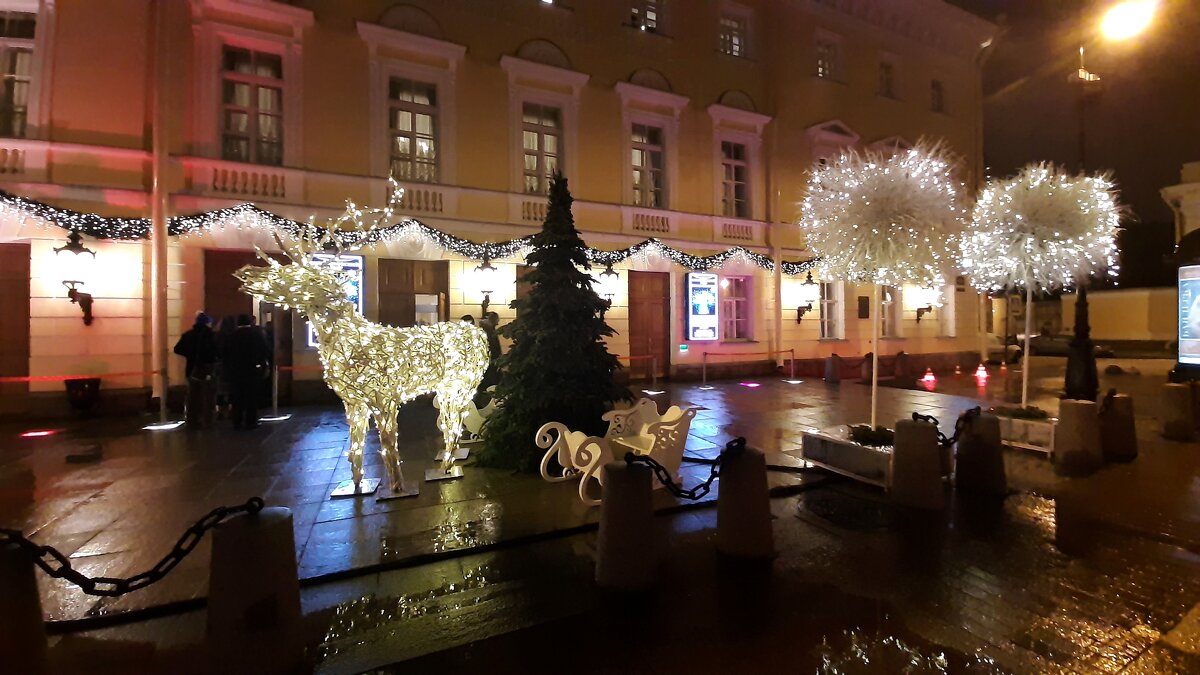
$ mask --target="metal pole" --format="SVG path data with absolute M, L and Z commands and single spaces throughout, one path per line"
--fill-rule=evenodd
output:
M 871 408 L 870 425 L 873 430 L 877 424 L 877 396 L 880 321 L 881 307 L 881 287 L 877 282 L 873 284 L 875 305 L 872 324 L 873 337 L 872 342 L 872 370 L 871 393 Z
M 1025 330 L 1024 347 L 1022 369 L 1022 396 L 1021 403 L 1022 407 L 1027 407 L 1028 403 L 1029 373 L 1031 369 L 1031 360 L 1030 345 L 1033 309 L 1032 308 L 1033 293 L 1032 280 L 1027 278 L 1026 283 Z
M 272 372 L 272 415 L 277 418 L 279 414 L 279 368 L 278 363 L 273 363 Z
M 651 368 L 650 372 L 651 376 L 651 388 L 657 390 L 657 357 L 651 354 Z
M 987 363 L 987 339 L 988 335 L 987 326 L 987 312 L 990 311 L 988 294 L 982 291 L 979 295 L 979 320 L 978 324 L 979 336 L 979 342 L 980 364 Z
M 794 347 L 788 350 L 790 354 L 789 369 L 789 375 L 791 380 L 795 381 L 795 362 Z
M 167 156 L 164 115 L 162 109 L 164 98 L 162 89 L 167 77 L 167 65 L 163 57 L 163 27 L 167 3 L 160 0 L 154 4 L 153 13 L 154 23 L 152 121 L 151 267 L 152 358 L 157 375 L 157 390 L 160 422 L 167 420 L 167 401 L 169 389 L 168 308 L 168 233 L 166 209 L 166 188 L 164 178 Z
M 702 352 L 702 385 L 706 385 L 707 381 L 706 374 L 706 368 L 707 356 L 708 352 Z

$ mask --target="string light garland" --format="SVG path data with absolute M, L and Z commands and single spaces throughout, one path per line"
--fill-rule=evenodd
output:
M 1121 214 L 1113 181 L 1106 175 L 1070 175 L 1053 164 L 1038 163 L 1025 166 L 1013 178 L 989 181 L 974 207 L 972 231 L 961 241 L 960 266 L 978 289 L 985 290 L 1031 286 L 1045 290 L 1071 286 L 1077 279 L 1106 271 L 1111 277 L 1118 274 L 1116 236 Z
M 304 223 L 286 218 L 247 203 L 197 214 L 169 218 L 168 232 L 171 236 L 188 237 L 223 228 L 256 229 L 286 233 L 291 239 L 319 237 L 324 243 L 343 251 L 388 244 L 392 241 L 418 241 L 475 261 L 507 259 L 521 254 L 529 247 L 532 234 L 506 241 L 478 243 L 441 231 L 415 219 L 406 218 L 387 226 L 381 224 L 394 218 L 403 190 L 392 180 L 392 189 L 387 208 L 365 209 L 349 201 L 344 214 L 335 220 L 341 226 L 350 225 L 352 229 L 340 228 L 336 237 L 330 237 L 328 228 L 322 232 L 311 221 Z M 53 206 L 0 190 L 0 217 L 10 217 L 22 222 L 37 221 L 99 239 L 116 240 L 136 240 L 148 238 L 152 223 L 146 218 L 110 218 Z M 651 237 L 622 250 L 587 249 L 588 260 L 603 265 L 616 264 L 631 258 L 657 255 L 692 271 L 705 271 L 718 268 L 733 259 L 741 259 L 768 271 L 774 271 L 774 263 L 770 258 L 740 246 L 708 256 L 694 256 Z M 782 273 L 791 276 L 808 273 L 817 261 L 811 260 L 782 262 Z

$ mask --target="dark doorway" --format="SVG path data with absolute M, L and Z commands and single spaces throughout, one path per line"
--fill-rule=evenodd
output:
M 0 243 L 0 377 L 24 377 L 29 375 L 30 341 L 30 245 L 26 243 Z M 15 415 L 27 412 L 29 387 L 27 382 L 0 383 L 0 415 Z M 64 289 L 62 302 L 67 303 Z
M 654 356 L 656 363 L 656 376 L 663 377 L 669 370 L 670 326 L 670 278 L 669 273 L 629 271 L 629 336 L 631 357 Z M 630 377 L 648 379 L 651 372 L 651 359 L 635 358 L 630 361 Z

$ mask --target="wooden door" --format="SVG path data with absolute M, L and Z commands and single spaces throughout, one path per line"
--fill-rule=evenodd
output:
M 428 304 L 426 299 L 417 296 L 437 296 L 437 320 L 447 321 L 449 309 L 448 296 L 448 261 L 436 261 L 380 259 L 378 276 L 379 312 L 379 322 L 386 325 L 401 327 L 413 326 L 417 322 L 418 304 Z
M 241 290 L 242 281 L 233 276 L 234 272 L 246 265 L 266 265 L 253 251 L 208 249 L 204 251 L 204 311 L 214 319 L 214 328 L 218 327 L 223 317 L 235 317 L 241 314 L 253 314 L 253 298 Z M 186 317 L 188 326 L 190 326 L 190 317 Z
M 670 327 L 670 278 L 669 273 L 629 271 L 629 324 L 630 356 L 654 356 L 656 360 L 656 375 L 663 376 L 669 371 Z M 650 371 L 650 359 L 633 359 L 630 365 L 631 376 L 648 378 Z
M 29 375 L 30 339 L 30 245 L 26 243 L 0 243 L 0 377 L 23 377 Z M 15 415 L 27 412 L 28 396 L 28 382 L 15 382 L 11 383 L 0 383 L 0 415 Z M 68 303 L 64 288 L 62 303 Z

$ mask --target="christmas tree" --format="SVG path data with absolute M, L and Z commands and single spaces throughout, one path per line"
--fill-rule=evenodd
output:
M 615 333 L 602 316 L 610 304 L 593 291 L 585 245 L 574 225 L 567 179 L 556 173 L 550 185 L 548 211 L 542 230 L 532 240 L 533 251 L 525 259 L 532 269 L 521 278 L 531 286 L 528 296 L 511 304 L 518 310 L 517 318 L 499 332 L 513 341 L 510 350 L 498 360 L 503 375 L 495 391 L 501 404 L 483 429 L 484 444 L 477 456 L 481 465 L 535 472 L 543 452 L 535 444 L 535 433 L 545 422 L 556 421 L 591 435 L 602 435 L 606 427 L 601 418 L 615 400 L 631 398 L 627 389 L 614 383 L 614 372 L 621 367 L 615 356 L 609 353 L 603 339 Z

